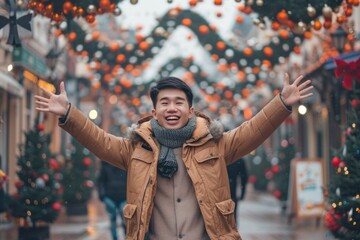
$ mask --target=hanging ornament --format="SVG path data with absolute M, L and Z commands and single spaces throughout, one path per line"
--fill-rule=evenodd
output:
M 130 3 L 134 5 L 138 3 L 138 0 L 130 0 Z
M 334 156 L 336 157 L 333 157 L 332 162 L 333 167 L 337 169 L 338 168 L 341 161 L 341 160 L 338 156 Z
M 335 193 L 339 198 L 340 196 L 340 188 L 336 188 Z
M 37 189 L 38 188 L 44 188 L 45 186 L 45 181 L 41 178 L 37 178 L 35 181 Z
M 172 3 L 174 1 L 172 0 L 167 0 L 168 3 Z
M 261 7 L 261 5 L 262 7 L 264 3 L 263 0 L 256 0 L 256 5 Z
M 21 44 L 20 37 L 19 37 L 17 25 L 19 25 L 29 31 L 31 31 L 31 25 L 30 23 L 32 18 L 32 14 L 28 14 L 21 17 L 17 19 L 16 16 L 16 11 L 11 11 L 10 14 L 9 18 L 3 17 L 5 16 L 0 16 L 0 29 L 2 29 L 5 25 L 9 24 L 9 34 L 8 38 L 7 43 L 8 44 L 15 46 L 20 46 Z
M 308 4 L 307 11 L 308 16 L 312 18 L 316 15 L 316 9 L 310 4 Z
M 332 16 L 332 9 L 326 4 L 325 4 L 322 10 L 323 15 L 326 19 L 330 19 Z
M 52 205 L 52 209 L 57 212 L 59 212 L 61 209 L 61 204 L 58 202 L 54 202 Z
M 97 10 L 95 6 L 96 5 L 92 5 L 92 4 L 88 6 L 87 9 L 87 13 L 90 14 L 95 14 Z
M 87 167 L 89 167 L 90 166 L 92 162 L 91 158 L 87 157 L 86 156 L 83 160 L 83 165 Z
M 38 129 L 36 130 L 40 132 L 43 131 L 45 128 L 44 124 L 40 123 L 41 124 L 38 124 L 36 129 Z
M 116 7 L 113 12 L 114 15 L 117 16 L 121 15 L 122 12 L 120 8 Z
M 340 229 L 341 225 L 339 223 L 341 219 L 340 215 L 329 212 L 328 211 L 325 215 L 325 226 L 331 231 L 336 231 Z
M 355 99 L 354 98 L 351 102 L 353 108 L 357 109 L 359 105 L 359 100 Z

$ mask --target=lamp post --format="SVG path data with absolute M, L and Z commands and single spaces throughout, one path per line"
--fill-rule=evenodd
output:
M 345 31 L 343 29 L 340 25 L 335 31 L 330 34 L 332 38 L 332 41 L 337 50 L 340 54 L 343 53 L 344 47 L 347 40 L 347 35 L 349 34 Z

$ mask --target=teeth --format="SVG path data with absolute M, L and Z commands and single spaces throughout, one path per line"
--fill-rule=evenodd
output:
M 179 118 L 175 117 L 169 117 L 165 119 L 169 120 L 177 120 Z

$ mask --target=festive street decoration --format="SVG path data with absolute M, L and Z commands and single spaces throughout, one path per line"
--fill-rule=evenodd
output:
M 19 18 L 16 17 L 16 11 L 11 11 L 10 14 L 9 18 L 8 18 L 4 16 L 0 16 L 0 29 L 1 29 L 8 24 L 9 24 L 9 34 L 8 38 L 7 43 L 8 44 L 15 46 L 20 46 L 21 44 L 20 38 L 18 32 L 18 25 L 29 31 L 31 31 L 31 27 L 30 23 L 32 18 L 32 14 L 28 14 L 23 16 Z
M 325 195 L 328 200 L 330 208 L 325 219 L 326 225 L 336 238 L 341 239 L 360 239 L 360 166 L 359 162 L 360 156 L 360 110 L 359 106 L 360 96 L 360 82 L 348 80 L 343 86 L 348 92 L 347 121 L 347 127 L 344 133 L 345 137 L 345 145 L 338 151 L 334 155 L 332 162 L 337 173 L 331 178 L 328 189 Z M 340 61 L 342 68 L 345 62 Z M 336 70 L 342 73 L 342 71 Z M 355 76 L 350 77 L 354 78 Z
M 49 149 L 50 135 L 45 134 L 43 126 L 39 121 L 39 118 L 37 118 L 33 129 L 26 133 L 26 138 L 25 142 L 20 148 L 20 155 L 17 162 L 19 169 L 17 172 L 19 179 L 15 184 L 17 191 L 14 195 L 11 196 L 9 206 L 11 215 L 17 218 L 20 227 L 30 227 L 34 228 L 44 224 L 52 223 L 58 216 L 61 208 L 60 200 L 61 194 L 61 187 L 58 181 L 55 177 L 53 170 L 49 168 L 49 159 L 51 159 L 51 154 Z
M 109 88 L 107 86 L 111 85 L 113 89 L 124 89 L 117 77 L 117 73 L 121 69 L 135 77 L 140 75 L 143 70 L 159 51 L 174 30 L 179 26 L 185 26 L 191 29 L 197 37 L 202 45 L 210 54 L 215 62 L 219 62 L 219 70 L 224 71 L 238 72 L 238 76 L 243 75 L 242 79 L 247 79 L 245 75 L 249 73 L 244 68 L 253 68 L 252 73 L 253 77 L 248 79 L 255 79 L 250 83 L 254 85 L 259 78 L 256 78 L 257 74 L 265 72 L 284 58 L 288 57 L 295 47 L 301 43 L 302 38 L 290 32 L 285 31 L 277 37 L 274 37 L 270 44 L 258 49 L 247 47 L 243 49 L 238 49 L 224 41 L 207 21 L 199 15 L 189 10 L 184 10 L 176 8 L 166 13 L 159 21 L 159 23 L 153 30 L 149 36 L 141 36 L 137 35 L 138 43 L 125 43 L 120 46 L 118 44 L 108 45 L 98 40 L 98 32 L 87 33 L 75 22 L 70 22 L 67 29 L 68 33 L 69 41 L 74 53 L 82 56 L 86 56 L 92 69 L 101 76 L 101 87 Z M 242 82 L 245 84 L 250 82 Z
M 345 61 L 341 59 L 336 59 L 334 60 L 336 64 L 335 75 L 337 78 L 341 77 L 345 77 L 344 78 L 342 82 L 343 87 L 348 90 L 351 90 L 353 86 L 353 80 L 357 79 L 356 80 L 360 83 L 360 59 L 359 57 L 356 61 L 352 61 L 348 63 Z
M 336 17 L 337 23 L 341 24 L 346 22 L 348 17 L 352 16 L 353 8 L 354 7 L 359 5 L 359 0 L 344 1 L 342 0 L 324 0 L 326 1 L 310 0 L 306 1 L 300 0 L 294 0 L 290 2 L 279 0 L 245 0 L 245 6 L 239 9 L 246 13 L 254 12 L 258 14 L 258 18 L 254 22 L 265 27 L 264 20 L 266 18 L 272 22 L 272 30 L 278 30 L 280 26 L 291 29 L 294 32 L 301 34 L 307 33 L 310 29 L 319 30 L 322 28 L 329 29 L 332 25 L 332 19 Z

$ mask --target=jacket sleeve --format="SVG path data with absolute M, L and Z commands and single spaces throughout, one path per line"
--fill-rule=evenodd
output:
M 259 112 L 252 118 L 248 121 L 245 122 L 238 127 L 232 130 L 225 133 L 221 141 L 221 145 L 225 154 L 224 156 L 228 165 L 233 162 L 254 150 L 268 138 L 281 124 L 291 113 L 281 100 L 279 95 L 277 95 Z
M 122 169 L 127 170 L 129 161 L 132 154 L 133 148 L 132 142 L 128 139 L 120 137 L 117 137 L 111 134 L 107 133 L 96 125 L 83 114 L 73 105 L 72 105 L 69 112 L 65 122 L 60 122 L 59 126 L 69 133 L 85 147 L 95 154 L 98 158 L 106 161 Z

